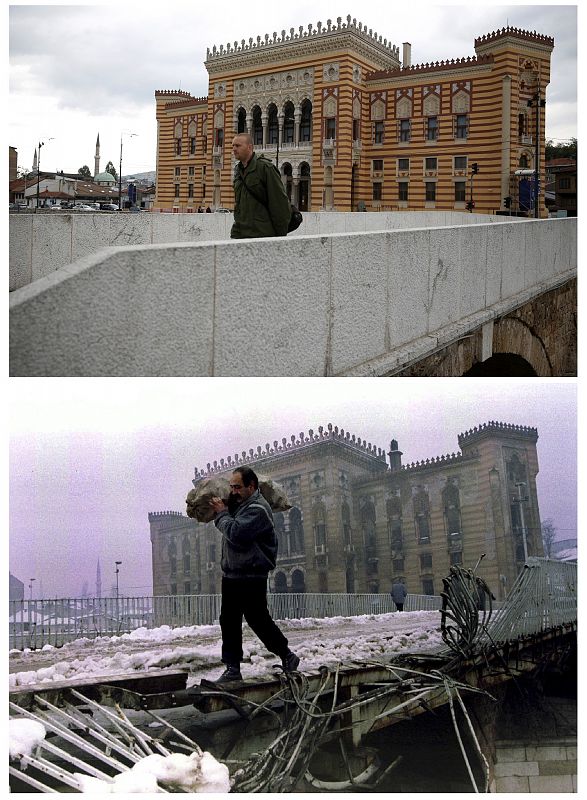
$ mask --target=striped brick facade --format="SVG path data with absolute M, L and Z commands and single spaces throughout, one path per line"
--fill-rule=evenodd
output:
M 476 212 L 494 213 L 504 209 L 504 197 L 512 196 L 512 211 L 524 207 L 516 169 L 534 170 L 536 158 L 536 112 L 538 117 L 539 173 L 544 176 L 544 94 L 550 79 L 550 57 L 555 41 L 548 36 L 509 27 L 475 39 L 475 56 L 413 66 L 409 62 L 409 46 L 404 44 L 404 64 L 400 64 L 399 49 L 348 16 L 347 20 L 278 34 L 209 50 L 205 64 L 209 77 L 208 98 L 196 98 L 183 91 L 155 91 L 158 132 L 156 209 L 193 212 L 198 206 L 233 207 L 231 139 L 240 129 L 254 133 L 258 139 L 255 148 L 277 162 L 292 200 L 304 210 L 418 210 L 426 208 L 464 210 L 472 195 Z M 304 128 L 304 114 L 311 106 L 311 125 Z M 547 215 L 541 198 L 538 213 Z M 472 176 L 472 163 L 478 164 L 478 173 Z

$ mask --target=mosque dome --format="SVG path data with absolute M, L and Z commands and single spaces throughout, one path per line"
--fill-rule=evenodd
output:
M 94 176 L 94 182 L 102 185 L 105 184 L 116 184 L 116 179 L 111 173 L 107 172 L 102 172 Z

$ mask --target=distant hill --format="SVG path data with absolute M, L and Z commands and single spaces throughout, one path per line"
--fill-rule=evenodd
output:
M 156 170 L 137 173 L 133 173 L 126 176 L 122 176 L 122 181 L 127 181 L 131 178 L 134 178 L 140 181 L 145 181 L 151 183 L 155 183 L 156 174 Z

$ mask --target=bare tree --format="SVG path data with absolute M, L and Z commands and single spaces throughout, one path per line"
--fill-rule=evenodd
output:
M 556 537 L 556 530 L 552 518 L 547 519 L 542 521 L 541 526 L 542 537 L 545 553 L 548 558 L 550 558 L 552 554 L 552 546 Z

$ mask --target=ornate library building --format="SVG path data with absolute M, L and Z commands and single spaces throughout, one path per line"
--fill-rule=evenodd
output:
M 270 576 L 270 590 L 276 592 L 388 593 L 392 581 L 403 580 L 410 594 L 439 594 L 451 565 L 475 566 L 481 554 L 486 554 L 478 569 L 498 600 L 504 599 L 528 556 L 544 556 L 535 476 L 538 472 L 536 428 L 491 421 L 458 435 L 459 452 L 429 458 L 417 463 L 403 464 L 398 442 L 392 439 L 388 453 L 331 424 L 223 458 L 195 471 L 194 485 L 208 476 L 229 475 L 236 465 L 250 465 L 257 474 L 276 480 L 286 491 L 292 509 L 274 515 L 279 544 L 277 566 Z M 149 513 L 154 595 L 219 594 L 221 537 L 213 523 L 202 524 L 177 511 Z
M 360 211 L 418 209 L 533 212 L 534 169 L 544 176 L 545 92 L 550 76 L 551 37 L 509 26 L 474 39 L 474 54 L 444 61 L 411 65 L 411 44 L 403 43 L 401 59 L 398 47 L 350 17 L 306 27 L 213 47 L 204 61 L 209 80 L 208 96 L 197 98 L 185 91 L 159 90 L 155 92 L 158 133 L 156 209 L 186 212 L 205 208 L 233 208 L 232 174 L 235 163 L 230 144 L 235 133 L 248 132 L 253 138 L 256 152 L 270 158 L 278 167 L 291 200 L 302 210 Z M 541 195 L 539 214 L 547 216 Z

